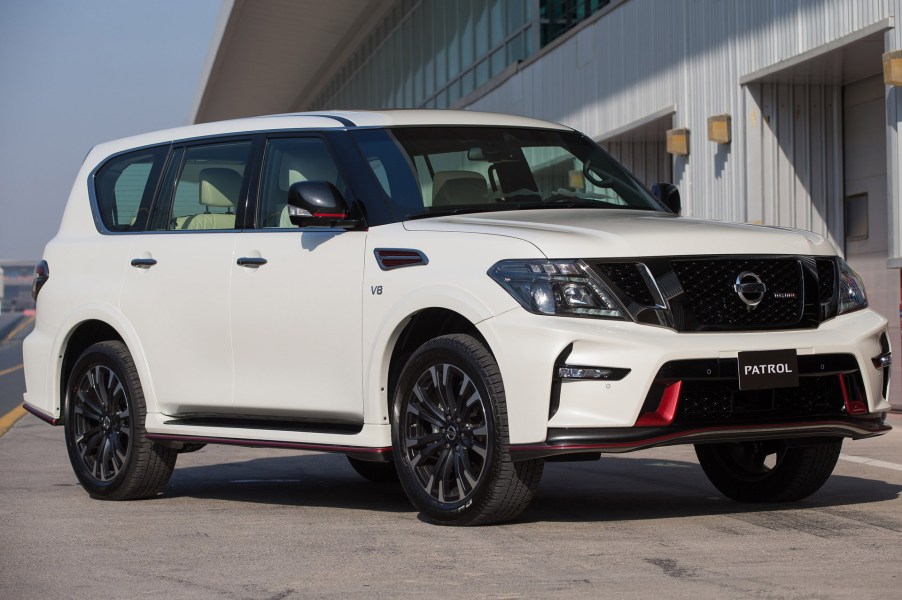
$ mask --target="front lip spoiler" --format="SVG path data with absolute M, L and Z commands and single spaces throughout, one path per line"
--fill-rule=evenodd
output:
M 682 427 L 676 426 L 656 427 L 604 428 L 550 428 L 545 442 L 536 444 L 514 444 L 510 446 L 511 459 L 517 461 L 581 453 L 623 453 L 661 446 L 714 442 L 737 442 L 776 439 L 846 437 L 854 439 L 861 439 L 884 434 L 893 429 L 881 419 L 837 419 L 805 422 L 703 427 Z

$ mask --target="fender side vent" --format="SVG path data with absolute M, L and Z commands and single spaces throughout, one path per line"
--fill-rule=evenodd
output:
M 403 267 L 415 266 L 428 264 L 428 259 L 423 252 L 413 249 L 393 249 L 379 248 L 374 250 L 375 257 L 380 268 L 385 271 Z

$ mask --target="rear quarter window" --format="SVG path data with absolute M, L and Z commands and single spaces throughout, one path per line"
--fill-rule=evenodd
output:
M 96 212 L 105 229 L 112 232 L 144 231 L 157 184 L 168 150 L 168 146 L 161 146 L 137 151 L 112 158 L 99 169 L 94 180 L 95 188 Z

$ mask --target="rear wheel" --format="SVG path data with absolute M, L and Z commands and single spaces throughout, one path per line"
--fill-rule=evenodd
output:
M 394 456 L 401 482 L 409 498 L 427 520 L 438 524 L 461 525 L 478 525 L 513 519 L 525 509 L 537 489 L 544 464 L 541 460 L 512 463 L 509 452 L 508 429 L 505 396 L 500 373 L 494 358 L 479 341 L 467 335 L 449 335 L 433 339 L 414 352 L 403 369 L 394 396 L 392 431 Z
M 71 373 L 67 386 L 65 433 L 68 452 L 75 474 L 91 497 L 114 500 L 124 500 L 154 496 L 165 486 L 174 468 L 178 451 L 156 444 L 147 438 L 145 427 L 146 410 L 141 386 L 130 354 L 123 342 L 107 341 L 92 345 L 80 356 Z
M 787 447 L 786 443 L 778 441 L 706 444 L 696 445 L 695 449 L 701 466 L 712 484 L 727 497 L 742 502 L 786 502 L 800 500 L 809 496 L 822 487 L 832 473 L 841 450 L 842 440 L 829 443 L 799 447 Z

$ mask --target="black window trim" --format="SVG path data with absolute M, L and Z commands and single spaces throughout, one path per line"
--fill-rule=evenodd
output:
M 252 204 L 250 191 L 256 189 L 252 186 L 259 178 L 259 171 L 265 139 L 265 132 L 249 132 L 199 137 L 148 145 L 129 149 L 112 154 L 99 163 L 88 176 L 88 192 L 95 226 L 101 235 L 128 235 L 200 233 L 237 233 L 246 230 L 246 215 L 248 206 Z M 239 203 L 236 207 L 236 227 L 232 229 L 165 230 L 148 230 L 152 216 L 160 200 L 161 188 L 174 154 L 181 149 L 186 150 L 191 147 L 204 146 L 251 141 L 251 148 L 248 160 L 248 172 L 243 179 Z M 107 228 L 101 218 L 96 190 L 96 177 L 100 170 L 112 161 L 126 155 L 143 152 L 167 146 L 167 153 L 162 163 L 162 167 L 157 175 L 148 217 L 144 224 L 144 230 L 120 231 L 113 231 Z M 186 153 L 180 158 L 183 164 Z M 182 164 L 179 168 L 180 176 Z
M 242 186 L 239 195 L 239 200 L 235 207 L 236 221 L 236 227 L 229 229 L 199 229 L 185 230 L 171 229 L 150 231 L 146 230 L 141 233 L 175 234 L 196 233 L 237 233 L 244 230 L 245 212 L 249 201 L 248 196 L 251 189 L 250 185 L 253 178 L 257 163 L 258 147 L 261 138 L 260 134 L 254 135 L 238 134 L 211 138 L 196 138 L 183 142 L 173 143 L 170 155 L 181 149 L 184 150 L 178 168 L 178 172 L 173 182 L 174 186 L 180 180 L 189 149 L 198 147 L 213 146 L 235 143 L 250 142 L 250 148 L 246 166 L 246 171 L 242 179 Z M 155 209 L 160 198 L 159 191 L 154 200 L 153 208 Z
M 265 169 L 266 151 L 271 140 L 296 139 L 306 139 L 317 138 L 322 140 L 340 175 L 347 184 L 348 193 L 344 198 L 352 215 L 356 212 L 362 217 L 360 210 L 362 203 L 354 182 L 353 169 L 349 169 L 346 162 L 337 150 L 335 143 L 335 137 L 337 130 L 344 134 L 344 130 L 305 129 L 307 130 L 272 130 L 263 135 L 255 165 L 256 182 L 254 182 L 253 193 L 248 195 L 248 205 L 245 214 L 244 229 L 241 231 L 263 233 L 299 233 L 306 228 L 298 228 L 260 227 L 258 221 L 258 205 L 262 193 L 263 175 Z M 343 232 L 348 230 L 340 228 L 319 227 L 314 229 L 306 229 L 320 232 Z
M 165 142 L 128 149 L 112 154 L 99 163 L 88 175 L 88 196 L 93 219 L 98 232 L 104 235 L 133 235 L 143 233 L 147 230 L 117 231 L 110 230 L 104 223 L 100 211 L 97 190 L 97 174 L 113 161 L 131 154 L 140 154 L 166 148 L 166 154 L 163 158 L 159 171 L 156 175 L 156 181 L 152 184 L 154 188 L 149 208 L 148 218 L 155 204 L 161 182 L 172 153 L 172 142 Z M 144 222 L 145 229 L 149 219 Z

